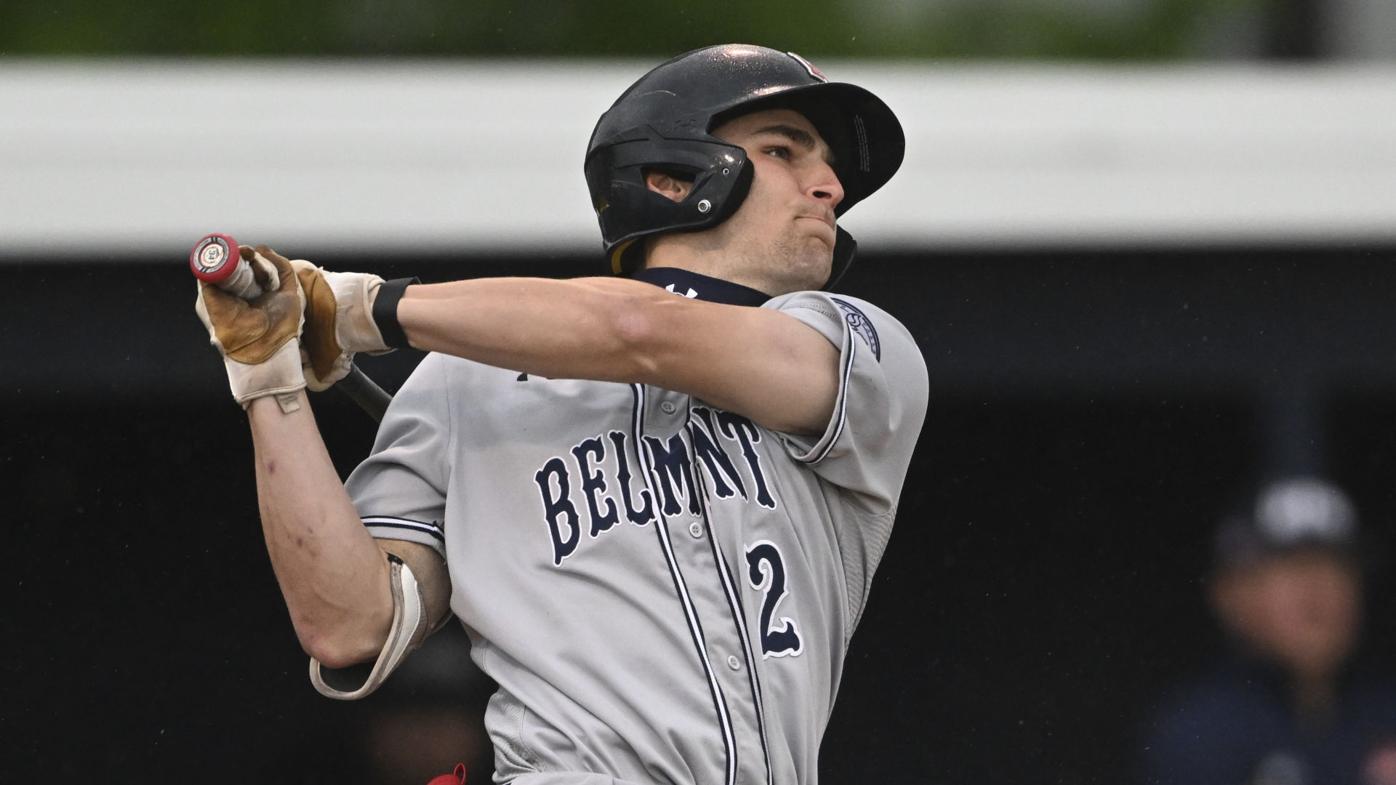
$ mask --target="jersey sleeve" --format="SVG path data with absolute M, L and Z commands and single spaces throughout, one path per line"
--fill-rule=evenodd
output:
M 452 433 L 447 391 L 449 369 L 448 359 L 431 353 L 422 361 L 394 397 L 381 422 L 371 454 L 350 474 L 345 487 L 368 531 L 376 538 L 412 541 L 431 547 L 444 557 L 444 527 L 446 494 L 450 469 Z
M 804 463 L 825 480 L 854 494 L 865 513 L 890 516 L 894 511 L 925 415 L 928 395 L 928 377 L 924 359 L 910 334 L 901 323 L 876 306 L 855 298 L 822 292 L 798 292 L 773 299 L 766 304 L 816 329 L 839 349 L 839 383 L 833 413 L 822 434 L 811 437 L 781 434 L 785 448 L 794 459 Z
M 765 307 L 775 307 L 815 329 L 839 349 L 839 380 L 833 412 L 822 433 L 812 437 L 778 434 L 787 453 L 839 491 L 832 519 L 846 591 L 850 638 L 865 606 L 874 573 L 889 540 L 902 487 L 927 409 L 928 381 L 924 359 L 909 332 L 894 318 L 863 300 L 821 292 L 800 292 L 773 299 Z

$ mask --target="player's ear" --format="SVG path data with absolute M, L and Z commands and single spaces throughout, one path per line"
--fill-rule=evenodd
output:
M 693 183 L 662 171 L 656 170 L 647 170 L 645 174 L 646 185 L 652 191 L 662 195 L 675 202 L 681 202 L 686 198 L 693 188 Z

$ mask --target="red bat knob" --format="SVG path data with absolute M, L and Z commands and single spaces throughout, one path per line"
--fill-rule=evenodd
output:
M 250 266 L 241 258 L 237 243 L 233 237 L 224 233 L 209 233 L 194 246 L 189 255 L 189 263 L 191 271 L 195 277 L 244 299 L 253 299 L 262 294 L 261 288 L 257 285 Z

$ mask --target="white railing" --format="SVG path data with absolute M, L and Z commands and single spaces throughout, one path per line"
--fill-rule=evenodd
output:
M 288 248 L 487 252 L 498 249 L 543 252 L 596 251 L 600 243 L 581 174 L 582 153 L 596 117 L 647 63 L 402 61 L 389 65 L 341 61 L 0 61 L 0 259 L 175 253 L 209 230 Z M 848 215 L 845 221 L 868 249 L 1396 242 L 1396 66 L 1263 67 L 1254 65 L 1156 68 L 830 63 L 825 72 L 874 89 L 898 111 L 908 132 L 907 164 L 887 188 Z

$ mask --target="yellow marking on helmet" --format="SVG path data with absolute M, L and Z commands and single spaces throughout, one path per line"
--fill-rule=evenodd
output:
M 611 265 L 613 274 L 619 275 L 624 274 L 622 259 L 623 254 L 631 247 L 637 238 L 632 238 L 621 243 L 611 252 Z

